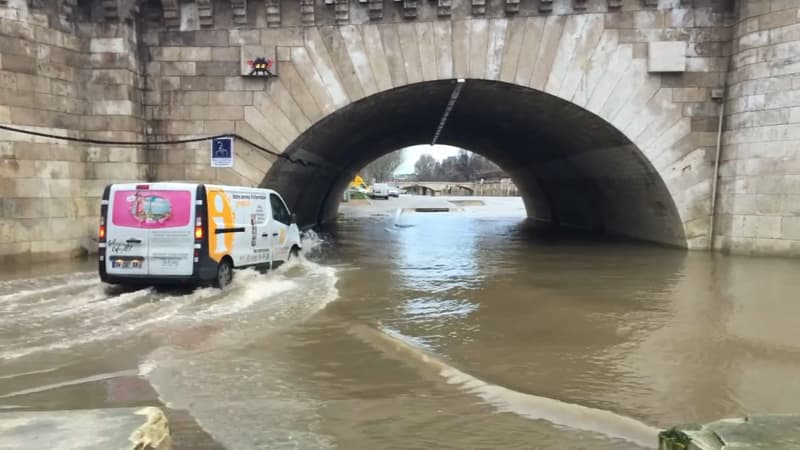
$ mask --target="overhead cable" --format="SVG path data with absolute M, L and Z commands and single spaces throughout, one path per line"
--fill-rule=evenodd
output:
M 176 145 L 208 141 L 221 138 L 233 138 L 241 141 L 263 152 L 271 155 L 275 157 L 284 159 L 291 163 L 301 165 L 307 167 L 322 167 L 321 165 L 285 154 L 276 152 L 253 142 L 243 136 L 233 133 L 194 138 L 154 141 L 120 141 L 96 139 L 84 138 L 56 135 L 12 127 L 0 124 L 0 130 L 2 130 L 45 138 L 66 141 L 99 145 L 120 146 L 141 146 L 164 145 Z

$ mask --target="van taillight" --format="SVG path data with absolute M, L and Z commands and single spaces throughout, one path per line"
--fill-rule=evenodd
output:
M 101 224 L 99 227 L 98 236 L 100 241 L 105 241 L 106 236 L 106 232 L 105 225 Z
M 195 224 L 195 239 L 200 241 L 203 237 L 203 232 L 202 221 L 199 215 L 196 219 Z

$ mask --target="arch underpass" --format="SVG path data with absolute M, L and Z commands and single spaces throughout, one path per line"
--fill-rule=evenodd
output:
M 378 157 L 404 147 L 432 142 L 449 103 L 455 100 L 436 142 L 469 149 L 491 159 L 510 174 L 523 196 L 529 217 L 543 226 L 578 228 L 684 247 L 687 243 L 682 220 L 671 195 L 660 174 L 631 140 L 599 116 L 561 98 L 533 89 L 505 82 L 467 79 L 459 89 L 455 79 L 415 83 L 380 92 L 351 103 L 326 116 L 305 131 L 286 148 L 285 153 L 320 163 L 320 167 L 307 167 L 280 160 L 272 166 L 261 183 L 282 191 L 303 225 L 319 223 L 334 217 L 343 191 L 357 170 Z
M 401 192 L 408 193 L 412 193 L 418 195 L 432 196 L 435 195 L 435 190 L 423 184 L 413 184 L 406 186 L 400 188 Z

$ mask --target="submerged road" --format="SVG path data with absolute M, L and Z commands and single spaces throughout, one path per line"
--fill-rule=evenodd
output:
M 284 449 L 467 449 L 639 449 L 657 428 L 690 421 L 703 422 L 751 413 L 796 412 L 800 391 L 795 375 L 800 369 L 800 329 L 794 324 L 800 310 L 800 286 L 795 281 L 800 262 L 786 259 L 742 258 L 567 236 L 536 237 L 525 228 L 523 203 L 517 198 L 472 199 L 454 204 L 443 198 L 405 198 L 343 204 L 338 223 L 306 237 L 307 258 L 267 275 L 239 271 L 229 291 L 206 288 L 187 291 L 113 288 L 99 284 L 92 260 L 34 267 L 6 267 L 0 285 L 0 411 L 80 409 L 117 406 L 164 405 L 178 425 L 177 448 Z M 452 205 L 450 213 L 397 213 L 398 207 Z

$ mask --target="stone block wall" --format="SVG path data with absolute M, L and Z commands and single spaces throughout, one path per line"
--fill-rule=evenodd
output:
M 64 31 L 51 26 L 47 11 L 35 12 L 9 5 L 0 9 L 0 122 L 15 127 L 55 135 L 112 139 L 141 139 L 143 129 L 135 39 L 126 25 L 91 26 Z M 0 131 L 0 258 L 47 258 L 79 254 L 95 247 L 91 237 L 96 237 L 100 196 L 104 185 L 111 180 L 140 179 L 145 173 L 145 156 L 140 148 L 95 147 L 4 131 Z
M 800 254 L 800 124 L 800 6 L 797 0 L 588 0 L 452 2 L 341 2 L 270 0 L 265 5 L 212 2 L 152 2 L 110 1 L 89 5 L 91 19 L 77 17 L 69 1 L 43 0 L 30 11 L 25 0 L 0 1 L 0 123 L 60 135 L 131 141 L 149 141 L 237 133 L 272 151 L 283 152 L 314 124 L 371 95 L 418 82 L 457 78 L 489 79 L 527 86 L 568 101 L 597 115 L 629 137 L 664 181 L 680 214 L 689 248 L 707 247 L 720 103 L 713 98 L 725 87 L 725 118 L 713 247 L 736 252 Z M 187 180 L 252 185 L 261 185 L 275 158 L 237 141 L 234 169 L 211 169 L 208 141 L 187 145 L 91 146 L 0 132 L 0 257 L 74 254 L 93 247 L 100 193 L 108 181 Z M 625 189 L 617 210 L 608 211 L 616 228 L 643 229 L 653 224 L 634 221 L 630 206 L 649 196 L 636 158 L 610 160 L 633 149 L 606 148 L 551 162 L 556 166 L 592 168 L 599 179 L 616 178 Z M 687 67 L 684 73 L 650 73 L 647 68 L 648 42 L 686 41 Z M 240 76 L 240 46 L 261 46 L 275 51 L 279 77 L 268 80 Z M 314 160 L 315 154 L 300 150 L 292 156 Z M 651 202 L 655 222 L 662 204 Z M 584 186 L 576 185 L 573 194 L 581 196 Z
M 727 82 L 727 94 L 714 247 L 726 251 L 800 255 L 800 2 L 793 0 L 740 0 L 736 3 L 738 20 L 733 29 L 733 54 Z
M 415 22 L 392 14 L 398 5 L 384 5 L 382 19 L 375 20 L 356 12 L 366 5 L 351 5 L 347 19 L 333 19 L 329 6 L 316 1 L 313 26 L 307 26 L 291 12 L 300 6 L 282 1 L 280 27 L 268 27 L 267 9 L 252 9 L 245 22 L 232 27 L 230 11 L 215 3 L 210 22 L 180 21 L 166 26 L 153 20 L 146 28 L 148 92 L 147 111 L 156 138 L 181 138 L 228 132 L 240 133 L 270 149 L 283 152 L 303 131 L 332 113 L 370 95 L 407 84 L 456 77 L 497 80 L 524 85 L 561 97 L 593 112 L 626 133 L 642 149 L 665 181 L 682 215 L 685 228 L 661 239 L 672 242 L 685 234 L 690 248 L 707 248 L 711 184 L 719 103 L 712 99 L 712 91 L 723 87 L 728 66 L 733 9 L 724 1 L 698 0 L 690 7 L 674 1 L 651 7 L 639 1 L 627 1 L 618 9 L 598 0 L 589 2 L 584 15 L 572 15 L 571 2 L 555 1 L 553 11 L 544 12 L 522 4 L 519 17 L 506 17 L 503 2 L 489 2 L 485 14 L 473 11 L 464 4 L 455 6 L 450 17 L 437 16 L 435 5 L 420 2 Z M 193 146 L 159 149 L 154 162 L 158 179 L 212 180 L 258 185 L 274 159 L 251 149 L 238 150 L 234 170 L 209 169 L 207 142 Z M 628 184 L 635 183 L 640 187 L 623 189 L 630 197 L 621 199 L 607 222 L 631 236 L 664 220 L 665 203 L 652 201 L 651 186 L 638 161 L 631 157 L 626 164 L 603 164 L 609 170 L 598 178 L 624 178 Z M 655 41 L 687 41 L 687 70 L 679 74 L 647 73 L 648 43 Z M 240 45 L 276 47 L 278 77 L 268 81 L 243 78 L 238 74 Z M 569 161 L 555 161 L 568 172 L 576 166 L 592 171 L 616 155 L 625 160 L 630 149 L 614 148 L 606 152 L 592 151 Z M 639 223 L 633 218 L 644 215 L 629 206 L 648 204 L 653 223 Z M 575 198 L 583 196 L 584 185 L 575 185 Z
M 242 77 L 240 49 L 244 45 L 260 45 L 264 42 L 303 45 L 301 29 L 261 30 L 257 29 L 179 30 L 165 30 L 157 23 L 146 28 L 144 34 L 147 50 L 145 63 L 148 87 L 145 103 L 151 131 L 151 140 L 172 140 L 231 133 L 236 133 L 271 151 L 282 152 L 299 133 L 294 125 L 278 118 L 275 102 L 269 99 L 274 92 L 284 96 L 284 103 L 294 101 L 279 81 Z M 260 184 L 275 158 L 238 140 L 235 144 L 234 168 L 230 169 L 211 168 L 209 164 L 209 142 L 157 148 L 153 153 L 152 165 L 155 177 L 160 180 L 185 180 L 256 186 Z M 300 126 L 308 124 L 308 119 L 299 111 L 295 111 Z
M 657 8 L 649 8 L 642 2 L 625 2 L 619 10 L 610 9 L 605 15 L 601 43 L 587 66 L 573 65 L 574 72 L 589 71 L 586 79 L 591 81 L 606 69 L 616 75 L 605 77 L 612 83 L 599 83 L 589 99 L 578 90 L 571 100 L 603 118 L 628 136 L 645 155 L 664 181 L 681 215 L 687 246 L 692 249 L 708 248 L 708 238 L 713 166 L 720 104 L 712 94 L 724 86 L 730 52 L 731 25 L 734 21 L 732 6 L 726 2 L 697 0 L 691 6 L 678 2 L 660 2 Z M 617 154 L 631 149 L 611 148 L 607 150 L 588 152 L 564 161 L 564 165 L 598 169 L 599 185 L 624 182 L 626 189 L 617 189 L 615 207 L 607 212 L 616 229 L 628 230 L 626 234 L 636 236 L 636 230 L 657 228 L 659 222 L 666 220 L 663 203 L 653 200 L 652 183 L 640 175 L 642 168 L 636 158 L 618 157 L 615 164 L 603 164 Z M 686 71 L 671 73 L 648 72 L 649 43 L 678 41 L 686 43 Z M 608 49 L 630 52 L 630 64 L 621 57 Z M 630 205 L 647 205 L 647 214 L 637 214 Z M 573 195 L 577 198 L 585 195 L 585 187 L 578 185 Z M 571 58 L 581 60 L 585 55 L 576 52 Z

